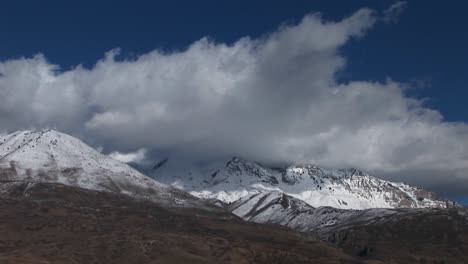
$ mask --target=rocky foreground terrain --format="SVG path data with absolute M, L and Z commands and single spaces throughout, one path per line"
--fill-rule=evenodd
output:
M 258 224 L 246 222 L 227 212 L 215 212 L 191 208 L 164 208 L 152 202 L 114 193 L 93 191 L 56 184 L 9 184 L 0 197 L 0 263 L 126 263 L 297 263 L 364 263 L 357 258 L 346 254 L 333 246 L 279 226 Z
M 55 131 L 22 131 L 7 135 L 0 135 L 0 263 L 84 263 L 270 263 L 274 264 L 299 263 L 405 264 L 409 263 L 452 264 L 466 264 L 468 257 L 468 213 L 466 208 L 437 197 L 431 193 L 415 187 L 383 181 L 356 170 L 325 170 L 314 166 L 291 167 L 280 169 L 267 168 L 235 158 L 220 167 L 211 174 L 199 174 L 201 182 L 195 182 L 195 174 L 168 174 L 172 186 L 166 185 L 148 177 L 129 166 L 104 155 L 75 138 Z M 176 184 L 191 185 L 192 195 Z M 155 171 L 165 170 L 165 160 Z M 183 182 L 179 175 L 185 175 L 187 181 Z
M 437 264 L 468 263 L 468 211 L 464 209 L 443 210 L 435 209 L 433 210 L 410 210 L 387 217 L 382 221 L 370 224 L 363 222 L 331 230 L 327 233 L 328 240 L 349 254 L 359 256 L 363 259 L 378 259 L 388 263 L 429 263 Z
M 163 207 L 153 202 L 114 193 L 89 190 L 52 183 L 3 183 L 0 198 L 0 263 L 205 263 L 396 263 L 466 263 L 468 248 L 468 211 L 460 209 L 435 209 L 420 213 L 412 213 L 373 224 L 359 223 L 327 232 L 321 241 L 317 233 L 299 233 L 278 225 L 247 222 L 228 212 L 191 208 Z

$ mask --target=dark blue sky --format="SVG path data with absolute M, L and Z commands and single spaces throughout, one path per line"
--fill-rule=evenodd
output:
M 455 197 L 454 200 L 458 201 L 458 202 L 467 206 L 468 206 L 468 197 Z
M 208 36 L 218 42 L 231 43 L 244 36 L 257 37 L 277 29 L 280 24 L 298 22 L 306 13 L 321 12 L 326 19 L 338 20 L 350 15 L 362 7 L 370 7 L 380 14 L 397 1 L 340 1 L 336 0 L 308 1 L 181 1 L 34 1 L 15 0 L 2 3 L 0 10 L 0 60 L 29 56 L 43 52 L 50 62 L 61 65 L 64 70 L 79 64 L 90 67 L 108 51 L 114 48 L 121 48 L 123 58 L 135 56 L 156 49 L 170 51 L 183 49 L 201 37 Z M 340 80 L 384 80 L 389 77 L 399 82 L 412 83 L 414 88 L 407 91 L 409 95 L 419 98 L 428 98 L 427 105 L 442 112 L 446 120 L 468 122 L 468 86 L 468 30 L 467 3 L 463 1 L 409 1 L 397 24 L 378 23 L 363 39 L 352 41 L 341 51 L 348 59 L 348 66 L 338 76 Z
M 245 35 L 255 37 L 276 29 L 280 23 L 298 21 L 305 13 L 321 11 L 325 18 L 337 20 L 351 14 L 359 8 L 366 6 L 381 12 L 395 1 L 254 1 L 70 1 L 32 1 L 16 0 L 2 3 L 0 10 L 0 60 L 32 55 L 39 52 L 44 53 L 52 63 L 60 64 L 64 69 L 77 64 L 92 65 L 107 51 L 117 47 L 121 48 L 124 56 L 135 56 L 155 49 L 174 50 L 183 49 L 192 42 L 204 36 L 209 36 L 218 42 L 232 42 Z M 425 84 L 417 89 L 408 91 L 412 96 L 429 98 L 428 105 L 441 111 L 448 121 L 468 121 L 468 104 L 464 103 L 468 95 L 467 83 L 468 57 L 468 36 L 466 11 L 468 4 L 463 1 L 452 1 L 445 3 L 438 1 L 409 1 L 398 23 L 389 25 L 379 23 L 364 39 L 350 43 L 342 52 L 349 58 L 348 68 L 339 75 L 342 80 L 382 80 L 389 77 L 397 81 Z

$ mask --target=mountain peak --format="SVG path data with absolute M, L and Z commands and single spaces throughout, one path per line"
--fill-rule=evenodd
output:
M 20 131 L 7 135 L 0 136 L 0 178 L 2 182 L 58 183 L 69 186 L 101 191 L 115 192 L 143 198 L 170 205 L 197 203 L 196 199 L 173 188 L 160 183 L 144 175 L 128 165 L 113 159 L 95 150 L 80 140 L 69 135 L 53 130 L 41 130 L 39 131 Z
M 360 170 L 354 168 L 342 169 L 333 169 L 325 168 L 315 165 L 291 165 L 281 169 L 268 167 L 256 162 L 246 160 L 239 157 L 234 157 L 223 164 L 215 164 L 202 169 L 191 166 L 185 168 L 176 162 L 172 161 L 176 168 L 176 173 L 168 168 L 154 175 L 156 179 L 168 184 L 181 188 L 196 196 L 204 198 L 216 198 L 226 203 L 233 202 L 242 197 L 264 191 L 279 191 L 302 200 L 313 207 L 328 206 L 345 209 L 394 208 L 445 207 L 445 200 L 438 198 L 433 193 L 401 183 L 394 183 L 374 177 Z

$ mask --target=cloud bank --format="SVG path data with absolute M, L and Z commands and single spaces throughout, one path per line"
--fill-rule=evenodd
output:
M 205 37 L 195 42 L 185 50 L 168 53 L 156 50 L 133 59 L 117 60 L 118 50 L 109 51 L 91 70 L 79 66 L 66 71 L 48 61 L 44 55 L 0 62 L 0 132 L 34 128 L 52 128 L 78 136 L 95 146 L 134 161 L 143 159 L 142 155 L 181 155 L 201 160 L 234 155 L 269 163 L 306 162 L 333 167 L 356 167 L 400 180 L 446 190 L 450 188 L 459 192 L 468 192 L 468 125 L 464 123 L 452 123 L 444 121 L 440 113 L 425 107 L 422 101 L 404 95 L 404 84 L 389 80 L 382 82 L 356 81 L 340 84 L 335 77 L 346 66 L 346 59 L 339 49 L 353 39 L 362 38 L 378 19 L 372 10 L 363 9 L 340 21 L 324 21 L 319 14 L 306 15 L 298 24 L 282 26 L 276 31 L 257 39 L 243 38 L 232 44 L 216 43 Z M 125 157 L 126 152 L 137 152 Z

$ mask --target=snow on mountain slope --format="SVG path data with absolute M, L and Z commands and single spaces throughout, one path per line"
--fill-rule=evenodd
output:
M 128 165 L 108 157 L 100 153 L 74 137 L 51 130 L 43 131 L 21 131 L 6 135 L 0 135 L 0 181 L 6 184 L 13 182 L 39 182 L 60 183 L 65 185 L 94 190 L 115 192 L 153 200 L 162 203 L 186 205 L 199 203 L 197 199 L 181 191 L 158 182 L 142 174 Z
M 309 165 L 293 165 L 282 168 L 270 168 L 257 163 L 244 160 L 235 157 L 228 161 L 208 164 L 202 166 L 186 165 L 176 161 L 166 160 L 160 161 L 148 174 L 159 181 L 187 191 L 196 196 L 203 198 L 216 198 L 226 203 L 232 203 L 243 197 L 265 191 L 279 191 L 299 199 L 314 207 L 327 206 L 344 209 L 393 208 L 409 208 L 446 207 L 446 201 L 427 191 L 401 183 L 394 183 L 376 178 L 356 169 L 327 169 Z
M 435 208 L 398 208 L 394 209 L 380 208 L 375 208 L 363 210 L 349 210 L 330 207 L 323 207 L 315 208 L 298 199 L 280 192 L 270 191 L 246 196 L 226 206 L 228 210 L 248 221 L 283 225 L 302 232 L 312 232 L 327 240 L 337 240 L 332 236 L 337 232 L 351 229 L 361 226 L 399 225 L 395 223 L 404 223 L 409 220 L 418 218 L 425 219 L 420 225 L 427 225 L 427 221 L 426 217 L 435 218 L 439 218 L 443 223 L 448 223 L 454 219 L 446 216 L 452 213 L 458 214 L 465 219 L 464 222 L 468 220 L 468 210 L 462 206 L 455 204 L 450 204 L 450 210 Z M 431 233 L 429 224 L 427 232 Z M 454 221 L 455 224 L 460 222 Z
M 260 223 L 266 223 L 283 225 L 302 232 L 320 232 L 346 224 L 346 225 L 360 223 L 372 224 L 398 212 L 397 210 L 391 209 L 378 208 L 363 210 L 353 210 L 339 209 L 331 207 L 323 207 L 315 208 L 298 199 L 280 192 L 274 191 L 262 192 L 246 196 L 227 206 L 229 210 L 245 220 Z

